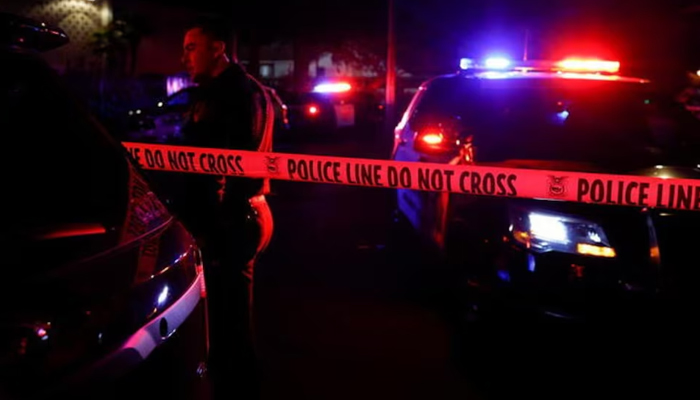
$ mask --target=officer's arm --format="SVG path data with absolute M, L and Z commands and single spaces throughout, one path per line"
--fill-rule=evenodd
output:
M 227 140 L 226 147 L 232 149 L 248 150 L 253 151 L 257 150 L 261 139 L 260 134 L 264 120 L 264 114 L 261 107 L 263 103 L 260 100 L 256 92 L 248 88 L 241 90 L 237 90 L 233 93 L 229 94 L 230 101 L 227 101 L 226 109 L 222 112 L 225 125 L 224 133 Z

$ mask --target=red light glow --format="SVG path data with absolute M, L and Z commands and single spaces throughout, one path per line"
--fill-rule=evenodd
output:
M 422 135 L 421 134 L 420 140 L 427 144 L 432 145 L 438 145 L 442 143 L 444 139 L 443 135 L 440 133 L 438 133 L 429 132 Z
M 590 72 L 598 72 L 615 73 L 619 72 L 620 66 L 620 61 L 613 61 L 589 59 L 568 58 L 557 63 L 557 66 L 562 69 L 567 71 Z

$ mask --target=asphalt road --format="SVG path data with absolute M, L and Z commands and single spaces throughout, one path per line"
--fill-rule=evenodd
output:
M 689 348 L 674 346 L 668 335 L 649 334 L 664 327 L 643 327 L 619 331 L 582 326 L 536 326 L 525 322 L 488 331 L 486 335 L 462 331 L 442 309 L 417 293 L 424 293 L 434 261 L 404 232 L 397 238 L 392 221 L 393 199 L 391 190 L 322 184 L 275 181 L 269 201 L 275 218 L 274 240 L 256 270 L 256 301 L 257 335 L 265 399 L 495 399 L 531 396 L 554 398 L 587 398 L 603 394 L 627 397 L 657 393 L 669 397 L 670 390 L 678 391 L 686 373 L 668 372 L 679 368 Z M 278 144 L 276 150 L 282 152 L 374 158 L 388 158 L 392 137 L 378 133 L 349 131 L 339 137 Z
M 408 289 L 415 286 L 413 271 L 418 260 L 409 256 L 396 259 L 387 245 L 392 221 L 392 192 L 388 190 L 334 185 L 277 181 L 273 183 L 273 193 L 270 200 L 276 223 L 272 244 L 256 270 L 256 309 L 258 321 L 258 338 L 265 383 L 265 397 L 270 399 L 293 398 L 310 399 L 463 398 L 470 393 L 470 387 L 450 363 L 450 334 L 443 320 L 431 310 L 407 300 Z M 388 158 L 390 138 L 357 136 L 351 131 L 337 139 L 327 140 L 316 139 L 302 144 L 277 146 L 277 151 L 370 158 Z

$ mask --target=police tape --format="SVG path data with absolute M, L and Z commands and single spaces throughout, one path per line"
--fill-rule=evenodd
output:
M 598 204 L 685 210 L 700 210 L 700 180 L 574 172 L 566 171 L 410 162 L 282 153 L 270 153 L 154 144 L 122 142 L 132 157 L 143 169 L 150 170 L 284 180 L 385 188 L 518 198 L 543 199 Z

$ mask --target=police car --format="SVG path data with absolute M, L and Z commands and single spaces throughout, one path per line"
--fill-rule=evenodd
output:
M 198 398 L 207 393 L 206 364 L 208 356 L 208 333 L 203 266 L 199 247 L 185 226 L 170 212 L 150 188 L 150 184 L 119 142 L 114 140 L 68 89 L 58 74 L 42 59 L 42 53 L 62 47 L 69 39 L 63 31 L 42 22 L 0 12 L 0 59 L 6 71 L 0 78 L 0 125 L 12 144 L 0 163 L 5 187 L 5 211 L 0 229 L 0 244 L 4 284 L 0 296 L 0 398 L 124 398 L 136 395 L 160 398 Z
M 459 294 L 473 316 L 493 315 L 485 310 L 517 310 L 548 318 L 583 320 L 631 315 L 642 309 L 644 313 L 661 304 L 690 304 L 693 294 L 697 240 L 694 233 L 700 223 L 700 212 L 637 207 L 633 195 L 625 205 L 602 205 L 515 198 L 508 177 L 472 174 L 463 184 L 468 195 L 399 189 L 396 196 L 398 215 L 448 263 L 448 290 Z M 482 62 L 463 58 L 458 73 L 435 77 L 421 85 L 396 128 L 392 159 L 401 162 L 460 164 L 555 171 L 592 172 L 669 177 L 700 178 L 697 120 L 681 105 L 656 95 L 652 81 L 621 75 L 618 61 L 583 59 L 517 61 L 495 57 Z M 549 188 L 553 193 L 576 189 L 566 173 L 551 176 Z M 696 209 L 700 193 L 685 190 L 674 199 Z
M 158 101 L 155 106 L 147 109 L 136 109 L 128 111 L 128 117 L 126 121 L 128 136 L 128 140 L 139 141 L 147 141 L 165 143 L 172 143 L 182 139 L 182 134 L 181 130 L 185 122 L 187 113 L 194 98 L 197 86 L 189 86 L 174 93 L 162 101 Z
M 129 110 L 126 122 L 126 138 L 131 141 L 176 144 L 183 140 L 183 134 L 182 129 L 187 119 L 187 114 L 197 95 L 198 86 L 188 86 L 159 101 L 151 108 Z M 284 138 L 284 135 L 289 128 L 287 105 L 282 102 L 275 89 L 265 86 L 272 103 L 275 118 L 274 131 L 276 138 Z
M 336 133 L 344 129 L 356 127 L 370 127 L 383 121 L 384 105 L 378 93 L 354 87 L 350 82 L 330 80 L 317 83 L 310 92 L 288 93 L 283 96 L 289 107 L 289 121 L 291 128 L 299 134 L 318 134 L 326 136 Z

